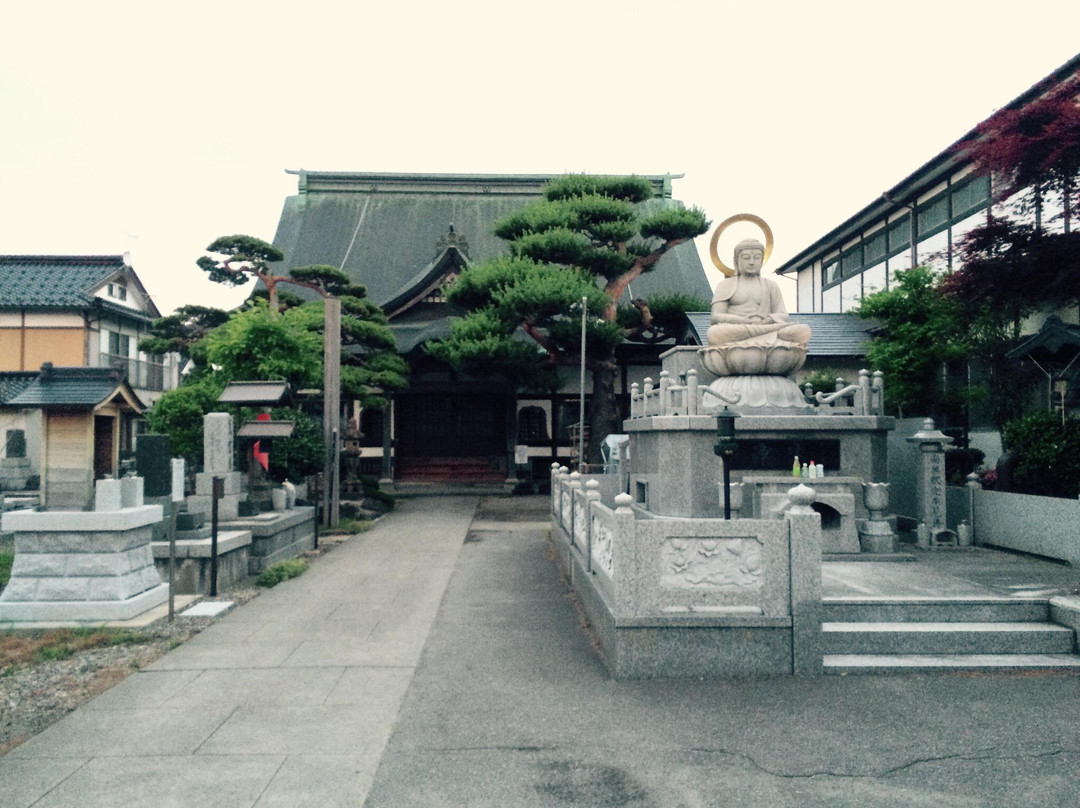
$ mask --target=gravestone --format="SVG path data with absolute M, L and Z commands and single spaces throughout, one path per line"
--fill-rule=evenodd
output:
M 187 499 L 187 511 L 194 513 L 211 514 L 213 504 L 213 479 L 220 476 L 224 481 L 224 495 L 219 501 L 219 518 L 223 520 L 237 519 L 242 501 L 246 504 L 246 497 L 243 474 L 234 470 L 234 437 L 232 416 L 225 413 L 211 413 L 204 416 L 204 471 L 196 474 L 196 493 Z
M 170 495 L 172 486 L 171 443 L 169 436 L 156 434 L 143 434 L 138 437 L 136 448 L 136 467 L 138 475 L 144 480 L 144 494 L 148 497 L 162 497 Z
M 26 454 L 27 449 L 25 433 L 22 429 L 11 429 L 6 432 L 4 457 L 0 461 L 0 490 L 25 490 L 29 479 L 33 475 L 30 461 Z

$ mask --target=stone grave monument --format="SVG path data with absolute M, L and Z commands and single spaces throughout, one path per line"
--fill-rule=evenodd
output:
M 20 429 L 11 429 L 6 431 L 4 456 L 0 461 L 0 490 L 7 491 L 21 491 L 26 489 L 29 479 L 32 475 L 31 463 L 27 455 L 25 432 Z
M 152 527 L 163 519 L 162 506 L 144 504 L 141 477 L 97 480 L 94 511 L 11 511 L 2 516 L 2 530 L 14 533 L 16 553 L 10 581 L 0 597 L 0 626 L 54 622 L 73 623 L 95 623 L 130 619 L 166 601 L 169 589 L 157 573 L 151 551 Z
M 196 493 L 187 498 L 187 510 L 192 513 L 210 514 L 213 506 L 213 479 L 220 476 L 224 481 L 224 495 L 218 502 L 220 520 L 235 519 L 239 516 L 240 503 L 246 500 L 244 474 L 234 469 L 234 423 L 232 415 L 225 413 L 209 413 L 204 418 L 204 434 L 203 471 L 196 474 Z

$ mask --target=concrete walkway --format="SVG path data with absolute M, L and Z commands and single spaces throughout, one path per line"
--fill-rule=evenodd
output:
M 1080 805 L 1080 677 L 1073 675 L 920 675 L 712 681 L 612 682 L 592 647 L 546 548 L 546 499 L 532 497 L 484 501 L 474 521 L 475 497 L 407 499 L 373 531 L 355 538 L 315 564 L 309 572 L 266 593 L 0 760 L 0 806 L 393 806 L 657 806 L 1051 806 Z M 1066 586 L 1077 571 L 1025 562 L 1018 580 L 1035 589 L 1041 570 Z M 976 573 L 1007 589 L 1007 561 Z M 962 557 L 934 566 L 938 575 Z M 919 563 L 890 565 L 911 572 Z
M 231 613 L 193 639 L 0 759 L 0 806 L 156 806 L 261 806 L 357 806 L 363 803 L 473 517 L 475 496 L 406 500 L 373 531 L 354 538 L 314 564 L 302 577 L 283 583 Z

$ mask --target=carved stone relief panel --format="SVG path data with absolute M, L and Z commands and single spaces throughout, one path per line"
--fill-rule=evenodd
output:
M 762 544 L 755 538 L 686 538 L 672 537 L 663 541 L 660 548 L 661 586 L 676 589 L 721 592 L 742 592 L 761 589 L 762 585 Z
M 610 528 L 599 518 L 594 516 L 592 520 L 592 562 L 594 569 L 600 569 L 610 578 L 614 579 L 613 547 Z

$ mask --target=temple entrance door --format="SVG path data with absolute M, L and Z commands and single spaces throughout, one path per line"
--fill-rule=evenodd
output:
M 510 399 L 504 394 L 435 391 L 400 395 L 396 400 L 396 456 L 397 476 L 430 479 L 444 478 L 450 480 L 467 475 L 474 478 L 499 479 L 506 476 L 507 416 Z

